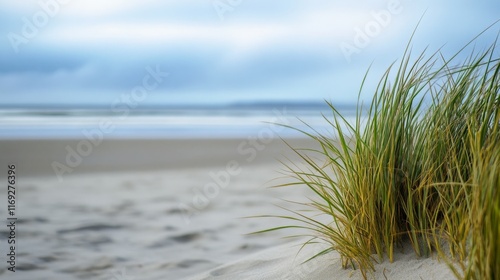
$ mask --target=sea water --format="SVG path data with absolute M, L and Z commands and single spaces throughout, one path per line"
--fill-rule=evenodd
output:
M 148 139 L 171 138 L 243 138 L 262 135 L 266 137 L 304 137 L 304 132 L 336 135 L 328 121 L 333 121 L 331 109 L 323 104 L 309 104 L 302 106 L 298 104 L 288 105 L 284 104 L 260 105 L 176 107 L 162 108 L 146 108 L 117 112 L 113 112 L 104 108 L 0 108 L 0 139 L 77 139 L 84 138 L 93 133 L 98 133 L 109 139 Z M 355 118 L 355 111 L 352 106 L 343 106 L 339 108 L 343 115 L 353 125 Z

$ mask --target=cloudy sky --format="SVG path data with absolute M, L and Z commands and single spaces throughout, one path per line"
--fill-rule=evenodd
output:
M 356 100 L 359 84 L 368 66 L 373 63 L 372 75 L 376 78 L 393 61 L 399 58 L 419 20 L 423 16 L 413 43 L 416 52 L 428 46 L 432 51 L 442 47 L 445 54 L 451 54 L 491 24 L 500 19 L 500 2 L 496 0 L 456 0 L 428 1 L 392 0 L 376 1 L 300 0 L 102 0 L 0 0 L 0 105 L 18 105 L 33 104 L 105 105 L 141 86 L 152 68 L 167 74 L 147 96 L 143 104 L 227 103 L 232 102 L 278 100 L 331 100 L 335 102 L 351 102 Z M 478 49 L 488 47 L 499 33 L 498 23 L 475 43 Z

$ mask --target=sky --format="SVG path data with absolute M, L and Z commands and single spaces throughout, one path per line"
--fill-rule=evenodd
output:
M 412 43 L 416 53 L 427 47 L 433 52 L 440 48 L 445 55 L 450 55 L 500 18 L 500 2 L 496 0 L 452 0 L 434 1 L 386 0 L 382 1 L 294 0 L 105 0 L 24 0 L 20 1 L 0 0 L 0 106 L 20 107 L 30 105 L 106 106 L 121 98 L 131 95 L 145 105 L 220 104 L 239 102 L 288 101 L 329 101 L 340 103 L 356 102 L 360 83 L 368 67 L 372 65 L 370 76 L 376 81 L 389 64 L 400 58 L 412 33 L 422 19 Z M 500 24 L 496 24 L 475 42 L 476 50 L 490 46 L 500 31 Z M 368 100 L 374 92 L 369 82 L 361 97 Z

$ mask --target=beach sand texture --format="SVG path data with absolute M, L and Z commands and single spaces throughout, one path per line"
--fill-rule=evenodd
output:
M 325 249 L 324 245 L 313 245 L 305 247 L 301 250 L 303 242 L 297 242 L 283 245 L 257 253 L 236 262 L 230 263 L 186 280 L 207 280 L 211 279 L 218 280 L 243 279 L 254 280 L 311 280 L 316 279 L 321 280 L 344 279 L 363 279 L 360 270 L 342 269 L 340 257 L 335 251 L 306 262 L 309 258 Z M 395 254 L 396 261 L 392 263 L 385 261 L 375 265 L 375 271 L 369 279 L 406 279 L 410 280 L 431 279 L 456 279 L 446 265 L 435 258 L 418 258 L 412 253 L 411 248 L 407 248 Z
M 341 269 L 339 257 L 336 253 L 329 254 L 305 264 L 300 264 L 320 249 L 309 246 L 298 254 L 300 241 L 280 238 L 294 233 L 290 231 L 253 235 L 247 233 L 286 223 L 279 220 L 253 218 L 248 220 L 242 217 L 265 214 L 283 214 L 274 204 L 283 205 L 282 199 L 304 201 L 310 194 L 306 188 L 268 188 L 283 179 L 271 181 L 280 176 L 279 171 L 284 169 L 278 159 L 297 160 L 287 146 L 277 139 L 252 149 L 247 139 L 205 140 L 108 140 L 95 147 L 70 174 L 64 174 L 60 181 L 50 166 L 55 161 L 64 163 L 68 147 L 78 147 L 78 140 L 4 141 L 0 143 L 1 165 L 0 180 L 5 181 L 7 164 L 16 163 L 18 172 L 17 195 L 17 273 L 8 272 L 3 264 L 0 269 L 0 279 L 70 280 L 75 279 L 119 280 L 174 279 L 362 279 L 359 271 Z M 418 259 L 407 249 L 408 254 L 399 254 L 394 264 L 383 263 L 377 266 L 375 279 L 454 279 L 445 265 L 432 258 Z M 289 139 L 294 147 L 311 147 L 312 143 L 307 140 Z M 8 231 L 4 228 L 0 230 L 2 252 L 6 252 Z M 6 191 L 1 191 L 0 201 L 6 201 Z M 6 217 L 6 207 L 1 207 L 0 216 Z M 6 255 L 2 254 L 2 263 L 6 264 Z M 224 188 L 215 188 L 214 183 Z M 223 172 L 232 173 L 225 177 Z
M 6 271 L 7 265 L 0 266 L 0 279 L 178 279 L 201 272 L 249 254 L 287 241 L 280 238 L 280 234 L 246 235 L 251 232 L 274 226 L 274 222 L 267 219 L 243 219 L 243 217 L 277 212 L 273 203 L 281 203 L 280 199 L 299 199 L 304 194 L 297 190 L 269 189 L 282 167 L 278 160 L 283 153 L 292 156 L 287 147 L 277 139 L 254 150 L 247 140 L 235 139 L 223 140 L 109 140 L 94 148 L 71 173 L 64 174 L 60 182 L 50 166 L 55 161 L 64 164 L 68 146 L 76 150 L 79 140 L 3 141 L 0 146 L 2 172 L 0 180 L 6 183 L 7 164 L 16 163 L 18 172 L 17 193 L 17 273 Z M 2 227 L 1 251 L 6 253 L 8 230 Z M 226 172 L 228 163 L 233 163 L 233 172 L 228 180 L 221 174 Z M 7 192 L 5 188 L 0 194 L 0 200 L 5 206 Z M 6 207 L 0 207 L 0 216 L 7 217 Z M 290 141 L 296 145 L 309 144 L 302 140 Z M 243 148 L 247 153 L 237 152 L 240 144 Z M 225 186 L 218 189 L 213 188 L 214 183 Z M 6 264 L 6 256 L 2 253 L 2 263 Z M 203 197 L 193 204 L 193 199 Z

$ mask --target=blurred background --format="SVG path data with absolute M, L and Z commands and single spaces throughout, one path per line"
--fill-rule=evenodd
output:
M 0 0 L 0 138 L 25 138 L 82 137 L 82 129 L 96 126 L 105 119 L 114 125 L 107 137 L 239 137 L 253 133 L 266 121 L 276 121 L 277 110 L 291 119 L 288 124 L 301 125 L 293 117 L 299 117 L 321 129 L 321 112 L 329 112 L 323 100 L 330 101 L 348 115 L 352 115 L 363 76 L 371 64 L 370 77 L 360 98 L 369 102 L 377 80 L 389 65 L 401 57 L 413 31 L 417 29 L 412 43 L 415 54 L 428 47 L 431 53 L 439 49 L 447 56 L 452 55 L 477 35 L 500 18 L 500 2 L 493 0 L 471 1 L 418 1 L 400 0 L 348 2 L 344 1 L 189 0 L 98 1 L 94 0 L 30 0 L 16 1 Z M 479 50 L 490 46 L 498 34 L 499 28 L 497 23 L 473 44 Z M 285 136 L 298 136 L 291 131 L 284 131 Z

